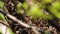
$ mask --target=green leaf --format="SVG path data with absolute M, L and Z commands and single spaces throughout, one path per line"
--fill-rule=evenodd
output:
M 26 9 L 28 9 L 29 5 L 27 2 L 24 2 L 23 4 L 23 8 Z
M 32 6 L 30 10 L 27 14 L 31 16 L 32 16 L 33 19 L 36 19 L 40 17 L 40 15 L 41 17 L 43 13 L 39 6 L 35 5 L 33 6 Z M 40 11 L 41 11 L 41 12 L 40 13 Z
M 11 28 L 7 28 L 7 32 L 9 32 L 9 34 L 15 34 L 12 30 Z
M 43 15 L 43 19 L 52 20 L 53 18 L 53 16 L 49 14 L 44 13 Z
M 0 20 L 5 21 L 3 22 L 7 22 L 3 14 L 1 12 L 0 15 Z
M 3 10 L 4 2 L 0 1 L 0 8 L 2 8 Z
M 45 4 L 50 3 L 53 1 L 51 0 L 40 0 L 43 1 L 41 2 Z
M 19 14 L 24 14 L 24 10 L 20 9 L 16 12 Z
M 21 9 L 22 4 L 23 3 L 19 2 L 18 3 L 16 6 L 16 10 Z
M 42 10 L 44 9 L 40 9 L 42 8 L 38 5 L 35 5 L 31 7 L 30 10 L 27 14 L 33 18 L 33 20 L 36 20 L 40 18 L 46 19 L 50 20 L 54 18 L 49 14 L 47 14 Z
M 55 17 L 60 18 L 60 2 L 58 1 L 57 1 L 53 3 L 52 4 L 49 8 L 50 11 Z
M 17 6 L 16 4 L 16 9 L 18 14 L 23 14 L 24 12 L 21 7 L 22 7 L 22 3 L 20 2 L 18 2 Z

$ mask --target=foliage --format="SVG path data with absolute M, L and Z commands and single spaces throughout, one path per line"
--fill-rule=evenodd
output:
M 5 3 L 0 1 L 0 8 L 4 9 L 3 8 L 4 4 Z
M 53 2 L 51 6 L 49 8 L 50 12 L 55 16 L 60 19 L 60 2 L 58 1 L 54 2 Z
M 6 21 L 5 16 L 1 13 L 0 14 L 0 20 L 4 21 L 5 23 Z

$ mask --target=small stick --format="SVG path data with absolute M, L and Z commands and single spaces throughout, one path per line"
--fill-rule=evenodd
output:
M 9 14 L 7 14 L 8 17 L 16 22 L 21 25 L 25 27 L 29 28 L 31 27 L 27 24 L 26 24 L 19 20 L 15 17 Z
M 30 28 L 32 29 L 35 34 L 40 34 L 40 33 L 36 28 L 25 23 L 19 20 L 15 17 L 9 14 L 6 15 L 11 19 L 15 21 L 19 24 L 25 27 Z

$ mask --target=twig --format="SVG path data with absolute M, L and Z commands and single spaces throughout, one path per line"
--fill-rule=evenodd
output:
M 15 17 L 9 14 L 7 14 L 8 17 L 16 22 L 21 25 L 25 27 L 29 28 L 31 27 L 27 24 L 26 24 L 19 20 Z
M 31 26 L 31 28 L 35 34 L 42 34 L 35 28 L 37 27 Z
M 40 33 L 36 28 L 25 23 L 19 20 L 15 17 L 9 14 L 7 14 L 8 17 L 16 22 L 24 27 L 30 28 L 34 31 L 32 32 L 35 32 L 35 34 L 40 34 Z

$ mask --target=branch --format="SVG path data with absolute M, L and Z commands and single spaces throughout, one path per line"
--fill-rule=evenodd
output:
M 27 24 L 26 24 L 19 20 L 15 17 L 9 14 L 7 14 L 8 17 L 16 22 L 21 25 L 25 27 L 29 28 L 31 27 Z
M 31 28 L 35 34 L 40 34 L 40 32 L 33 26 L 31 26 L 19 20 L 15 17 L 9 14 L 7 14 L 8 17 L 16 22 L 24 27 Z

